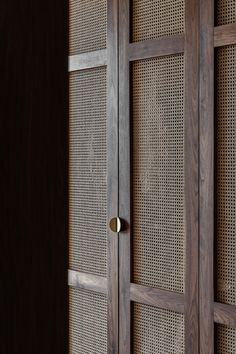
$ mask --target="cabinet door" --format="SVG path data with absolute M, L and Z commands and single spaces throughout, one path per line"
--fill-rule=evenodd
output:
M 199 12 L 197 0 L 178 0 L 170 1 L 120 0 L 119 63 L 119 216 L 126 221 L 124 230 L 119 234 L 119 280 L 120 298 L 119 302 L 120 318 L 120 354 L 182 353 L 198 353 L 198 83 L 199 79 L 198 74 L 198 20 Z
M 69 5 L 69 326 L 70 354 L 91 354 L 118 353 L 118 249 L 118 241 L 117 234 L 109 231 L 108 222 L 112 216 L 116 216 L 118 212 L 118 83 L 117 48 L 117 1 L 95 0 L 70 0 Z
M 201 2 L 201 33 L 200 104 L 200 171 L 201 175 L 200 194 L 200 320 L 201 354 L 222 353 L 227 354 L 236 352 L 236 245 L 235 230 L 236 224 L 235 201 L 235 190 L 236 172 L 235 168 L 236 140 L 236 123 L 235 119 L 236 107 L 235 101 L 236 93 L 235 79 L 236 65 L 236 23 L 235 0 L 210 0 Z

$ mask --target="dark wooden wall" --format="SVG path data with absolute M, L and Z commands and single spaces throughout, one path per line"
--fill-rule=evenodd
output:
M 54 354 L 67 353 L 67 204 L 67 49 L 67 19 L 67 6 L 65 0 L 7 0 L 0 3 L 0 62 L 1 66 L 0 83 L 0 116 L 1 158 L 0 173 L 1 177 L 0 200 L 0 274 L 1 278 L 0 305 L 0 315 L 2 327 L 0 334 L 0 354 Z

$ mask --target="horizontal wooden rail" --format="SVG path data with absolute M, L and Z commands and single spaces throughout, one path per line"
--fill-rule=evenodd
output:
M 229 25 L 224 25 L 215 27 L 214 30 L 214 46 L 216 47 L 229 45 L 236 44 L 236 24 L 227 24 Z
M 135 301 L 136 302 L 154 306 L 165 309 L 181 313 L 184 313 L 184 296 L 185 295 L 173 292 L 144 286 L 135 284 L 132 283 L 130 287 L 130 297 L 131 301 Z
M 236 306 L 215 302 L 214 305 L 214 321 L 217 323 L 233 327 L 236 327 Z
M 144 59 L 161 56 L 176 54 L 184 52 L 184 44 L 185 40 L 184 35 L 176 35 L 172 36 L 164 37 L 158 39 L 142 41 L 143 42 L 129 43 L 129 60 L 132 61 Z M 107 51 L 108 50 L 104 49 L 76 55 L 69 56 L 69 72 L 74 71 L 87 69 L 107 65 Z M 229 24 L 227 25 L 218 26 L 214 28 L 214 46 L 216 47 L 228 45 L 232 44 L 236 44 L 236 24 Z
M 103 66 L 107 65 L 107 51 L 108 50 L 104 49 L 103 50 L 99 50 L 91 52 L 76 55 L 70 56 L 69 57 L 69 61 L 68 65 L 69 65 L 68 71 L 70 72 L 74 71 L 81 70 Z
M 76 288 L 89 290 L 100 293 L 107 294 L 107 279 L 103 277 L 91 274 L 79 272 L 71 270 L 68 270 L 68 285 Z
M 129 60 L 131 61 L 138 60 L 155 57 L 169 55 L 176 54 L 184 52 L 184 35 L 173 35 L 175 36 L 163 37 L 158 39 L 152 40 L 148 40 L 140 42 L 132 43 L 129 44 Z

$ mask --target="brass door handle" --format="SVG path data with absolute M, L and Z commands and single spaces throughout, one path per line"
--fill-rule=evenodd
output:
M 110 220 L 109 225 L 109 226 L 111 230 L 112 231 L 116 233 L 120 232 L 121 230 L 121 221 L 119 217 L 114 217 Z

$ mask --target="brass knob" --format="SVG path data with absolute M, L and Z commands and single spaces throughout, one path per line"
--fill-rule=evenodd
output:
M 117 233 L 121 231 L 121 221 L 119 217 L 114 217 L 110 220 L 109 224 L 111 231 L 115 232 L 116 233 Z

